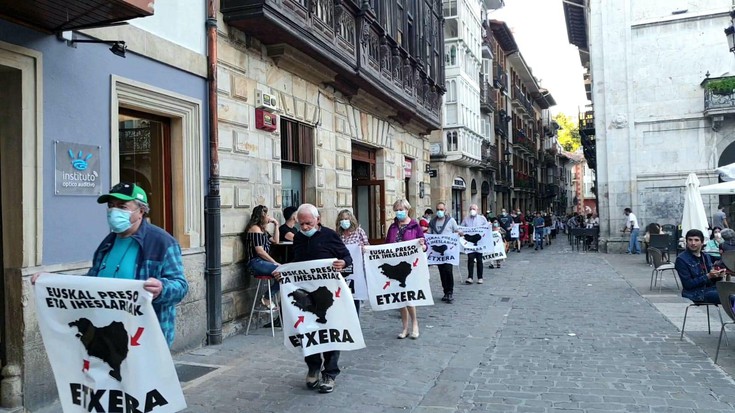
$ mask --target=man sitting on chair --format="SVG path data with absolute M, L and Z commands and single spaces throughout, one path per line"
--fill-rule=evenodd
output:
M 714 269 L 711 257 L 707 254 L 702 252 L 704 236 L 700 230 L 692 229 L 686 233 L 686 250 L 676 258 L 675 268 L 682 282 L 682 296 L 696 302 L 703 302 L 716 304 L 720 303 L 719 295 L 715 285 L 717 281 L 721 280 L 725 270 Z

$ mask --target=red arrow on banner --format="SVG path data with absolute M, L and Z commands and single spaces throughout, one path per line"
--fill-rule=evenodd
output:
M 82 371 L 88 371 L 90 367 L 90 361 L 85 359 L 83 359 L 83 367 Z
M 417 267 L 419 261 L 418 257 L 413 263 L 413 267 Z
M 300 324 L 304 322 L 304 316 L 302 315 L 303 316 L 298 316 L 298 319 L 296 323 L 294 324 L 294 328 L 297 328 L 299 325 Z
M 341 286 L 335 293 L 335 297 L 338 298 L 340 298 L 341 288 Z
M 383 290 L 387 289 L 390 285 L 390 281 L 387 281 L 384 286 L 383 289 Z
M 143 333 L 144 329 L 143 327 L 138 327 L 137 331 L 136 332 L 132 337 L 131 335 L 130 344 L 132 346 L 139 346 L 139 340 Z

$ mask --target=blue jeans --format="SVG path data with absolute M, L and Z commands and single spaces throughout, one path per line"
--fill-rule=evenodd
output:
M 339 375 L 340 371 L 338 364 L 340 353 L 340 351 L 329 351 L 329 352 L 313 354 L 305 357 L 305 361 L 308 367 L 308 370 L 311 376 L 320 371 L 323 376 L 327 376 L 333 379 Z
M 253 274 L 253 275 L 262 276 L 266 275 L 270 277 L 272 273 L 278 266 L 268 261 L 256 257 L 252 259 L 248 262 L 248 267 Z M 280 288 L 279 284 L 274 278 L 271 284 L 271 294 L 276 295 Z
M 635 228 L 631 230 L 630 240 L 627 252 L 629 253 L 633 253 L 638 254 L 641 252 L 640 249 L 638 242 L 639 228 Z
M 534 234 L 535 242 L 535 249 L 539 248 L 543 249 L 543 234 L 544 230 L 543 228 L 540 228 L 536 229 Z

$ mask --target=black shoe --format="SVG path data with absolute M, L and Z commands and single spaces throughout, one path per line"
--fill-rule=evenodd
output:
M 322 393 L 330 393 L 334 390 L 335 384 L 335 380 L 329 376 L 323 375 L 321 382 L 319 386 L 319 392 Z
M 453 296 L 453 294 L 449 293 L 451 294 L 447 294 L 447 298 L 446 302 L 449 304 L 450 304 L 454 301 Z
M 280 318 L 278 318 L 273 321 L 273 327 L 277 327 L 278 328 L 282 327 Z M 262 327 L 264 328 L 271 328 L 271 323 L 267 323 L 267 324 Z
M 314 373 L 311 372 L 307 373 L 306 380 L 305 379 L 306 387 L 309 389 L 318 389 L 321 383 L 320 379 L 319 378 L 320 373 L 318 371 Z
M 441 299 L 441 301 L 445 301 L 444 302 L 448 301 L 448 294 L 445 294 Z

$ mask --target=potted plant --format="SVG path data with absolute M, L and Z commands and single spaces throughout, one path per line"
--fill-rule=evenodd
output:
M 705 85 L 705 89 L 710 90 L 713 94 L 722 95 L 729 95 L 734 93 L 735 89 L 735 77 L 727 77 L 710 80 Z

